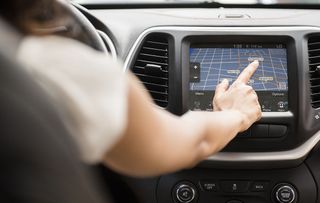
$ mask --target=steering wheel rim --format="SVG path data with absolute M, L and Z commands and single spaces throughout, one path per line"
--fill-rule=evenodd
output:
M 58 1 L 61 5 L 66 11 L 69 16 L 73 19 L 80 29 L 82 33 L 81 34 L 85 36 L 86 36 L 86 40 L 84 43 L 99 51 L 106 53 L 108 53 L 107 49 L 102 39 L 98 33 L 95 28 L 87 18 L 77 9 L 75 4 L 71 2 L 63 1 Z

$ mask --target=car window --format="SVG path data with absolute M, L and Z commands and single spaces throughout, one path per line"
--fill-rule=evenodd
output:
M 320 4 L 320 0 L 73 0 L 74 2 L 86 4 L 95 4 L 104 3 L 108 4 L 125 3 L 143 3 L 147 4 L 154 3 L 204 3 L 209 3 L 230 4 Z

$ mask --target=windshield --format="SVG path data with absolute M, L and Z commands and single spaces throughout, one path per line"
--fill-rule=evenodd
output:
M 124 3 L 129 4 L 143 3 L 148 4 L 157 3 L 209 3 L 230 4 L 320 4 L 320 0 L 72 0 L 75 2 L 82 4 L 97 4 L 101 3 L 110 4 L 115 4 Z

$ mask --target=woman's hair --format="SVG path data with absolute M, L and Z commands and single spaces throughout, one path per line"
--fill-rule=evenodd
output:
M 55 0 L 0 0 L 0 16 L 3 18 L 19 31 L 24 34 L 37 34 L 35 35 L 51 34 L 44 31 L 59 27 L 64 26 L 69 23 L 70 25 L 70 17 L 68 17 L 66 10 L 62 5 Z
M 89 45 L 90 38 L 85 33 L 82 27 L 69 10 L 68 6 L 70 6 L 68 0 L 0 0 L 0 17 L 6 21 L 17 30 L 24 35 L 57 35 L 75 39 L 79 41 Z

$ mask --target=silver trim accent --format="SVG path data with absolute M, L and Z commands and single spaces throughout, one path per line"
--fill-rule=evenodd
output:
M 186 184 L 183 184 L 179 186 L 176 191 L 176 197 L 178 200 L 179 201 L 182 203 L 188 203 L 192 202 L 195 198 L 195 193 L 196 195 L 194 188 Z M 179 194 L 178 194 L 180 189 L 184 189 L 182 188 L 187 188 L 191 190 L 192 191 L 192 195 L 191 199 L 186 201 L 180 198 Z
M 256 32 L 277 31 L 301 31 L 305 30 L 320 31 L 320 27 L 302 26 L 297 26 L 277 27 L 273 26 L 267 27 L 192 27 L 188 26 L 184 27 L 176 26 L 160 26 L 158 27 L 152 27 L 147 29 L 140 34 L 135 42 L 131 48 L 127 56 L 124 64 L 123 69 L 124 72 L 128 70 L 129 68 L 129 64 L 132 59 L 134 55 L 134 54 L 142 41 L 147 35 L 153 32 L 170 31 L 185 31 L 212 32 L 216 34 L 220 32 L 229 32 L 234 35 L 234 32 L 248 32 L 252 31 Z
M 100 30 L 97 30 L 98 33 L 102 39 L 107 45 L 110 49 L 110 54 L 113 60 L 116 61 L 117 59 L 117 54 L 115 46 L 112 41 L 110 37 L 104 32 Z M 107 50 L 106 51 L 107 53 Z
M 293 203 L 296 199 L 296 193 L 293 188 L 292 188 L 289 186 L 285 185 L 280 187 L 279 188 L 276 192 L 276 198 L 279 202 L 280 203 Z M 287 202 L 285 202 L 279 199 L 279 193 L 281 189 L 284 189 L 285 188 L 291 191 L 293 195 L 293 199 L 291 201 Z
M 226 162 L 254 162 L 269 161 L 267 162 L 274 161 L 293 161 L 297 160 L 302 159 L 307 156 L 307 155 L 315 146 L 320 140 L 320 131 L 317 132 L 317 133 L 310 138 L 304 143 L 298 147 L 294 149 L 285 151 L 269 152 L 251 152 L 253 153 L 247 152 L 248 153 L 240 152 L 221 152 L 209 157 L 207 160 L 213 161 Z
M 229 163 L 235 163 L 248 162 L 252 163 L 259 162 L 274 162 L 295 161 L 299 160 L 304 159 L 307 155 L 315 146 L 320 140 L 320 131 L 315 134 L 304 143 L 298 147 L 294 149 L 285 151 L 269 152 L 221 152 L 209 157 L 205 160 L 216 162 Z M 139 46 L 145 37 L 149 34 L 153 32 L 170 31 L 197 31 L 201 32 L 205 31 L 214 33 L 215 35 L 221 32 L 229 32 L 233 34 L 236 32 L 248 32 L 252 31 L 256 32 L 285 31 L 315 31 L 320 32 L 320 27 L 302 26 L 272 27 L 188 27 L 166 26 L 161 27 L 152 27 L 142 32 L 137 39 L 130 50 L 127 56 L 123 68 L 124 73 L 129 69 L 129 65 L 133 57 Z M 285 112 L 281 113 L 275 112 L 277 113 L 263 113 L 263 117 L 276 117 L 280 116 L 291 117 L 293 112 Z
M 293 113 L 290 111 L 286 111 L 288 112 L 262 112 L 262 117 L 265 118 L 273 118 L 278 117 L 285 118 L 283 117 L 289 118 L 293 117 Z

